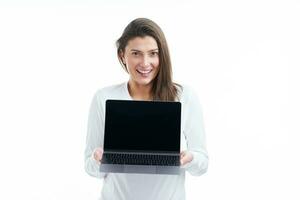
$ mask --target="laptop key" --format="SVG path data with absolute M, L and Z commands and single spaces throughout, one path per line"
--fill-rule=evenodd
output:
M 115 154 L 108 153 L 104 154 L 105 159 L 108 163 L 117 164 L 139 165 L 153 165 L 172 166 L 178 166 L 179 164 L 179 156 L 156 155 L 134 154 Z

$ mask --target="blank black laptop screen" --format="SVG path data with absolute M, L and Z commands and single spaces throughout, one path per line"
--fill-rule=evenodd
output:
M 118 100 L 107 100 L 106 103 L 105 128 L 104 145 L 104 149 L 110 151 L 147 152 L 175 152 L 179 153 L 180 149 L 180 134 L 181 112 L 181 102 L 144 101 Z

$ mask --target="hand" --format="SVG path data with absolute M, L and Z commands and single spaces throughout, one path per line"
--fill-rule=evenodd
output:
M 187 151 L 182 151 L 180 154 L 180 161 L 181 165 L 184 165 L 192 161 L 193 160 L 193 156 L 192 153 L 191 153 Z
M 99 147 L 95 149 L 93 155 L 94 159 L 99 162 L 101 161 L 103 154 L 103 149 L 100 147 Z

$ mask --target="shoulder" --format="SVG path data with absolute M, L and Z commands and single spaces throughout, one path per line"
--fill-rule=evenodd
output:
M 190 100 L 191 99 L 198 98 L 198 97 L 197 93 L 193 87 L 187 84 L 181 84 L 176 86 L 178 90 L 178 96 L 180 101 L 182 102 L 186 102 Z
M 191 116 L 196 116 L 198 119 L 202 112 L 202 106 L 201 101 L 194 87 L 190 86 L 191 85 L 182 84 L 181 86 L 179 100 L 181 103 L 182 107 L 183 119 L 188 120 L 186 119 L 190 119 Z
M 124 87 L 126 83 L 118 83 L 120 84 L 111 85 L 100 88 L 96 91 L 95 96 L 97 96 L 97 98 L 105 99 L 110 97 L 113 96 L 118 96 L 123 93 Z

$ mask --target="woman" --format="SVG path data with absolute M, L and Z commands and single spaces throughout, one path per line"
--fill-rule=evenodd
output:
M 103 88 L 97 91 L 93 99 L 90 110 L 88 124 L 87 142 L 85 152 L 85 171 L 92 176 L 104 179 L 101 197 L 102 200 L 126 199 L 131 200 L 151 200 L 167 200 L 181 200 L 185 199 L 185 189 L 184 184 L 186 171 L 193 175 L 200 175 L 206 172 L 208 164 L 208 158 L 205 145 L 205 136 L 202 121 L 202 113 L 197 96 L 189 87 L 176 84 L 172 82 L 172 71 L 170 57 L 166 40 L 162 31 L 158 25 L 149 19 L 143 18 L 139 18 L 132 21 L 125 29 L 121 37 L 117 40 L 118 58 L 122 66 L 129 73 L 129 81 L 124 83 Z M 179 101 L 182 103 L 181 146 L 181 167 L 185 169 L 180 175 L 163 175 L 112 173 L 100 173 L 99 168 L 101 164 L 104 129 L 105 103 L 105 99 L 143 100 L 150 101 L 156 100 L 165 101 Z

